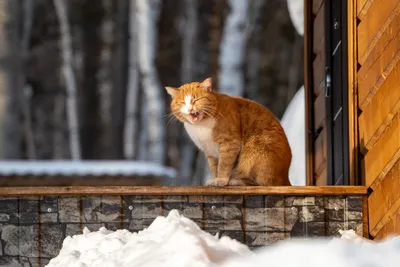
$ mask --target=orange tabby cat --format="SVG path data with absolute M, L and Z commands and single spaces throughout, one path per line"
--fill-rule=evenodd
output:
M 206 154 L 213 177 L 205 183 L 210 186 L 243 185 L 252 185 L 275 186 L 290 185 L 288 173 L 292 155 L 286 136 L 279 122 L 272 113 L 258 103 L 239 97 L 233 97 L 212 91 L 212 80 L 209 78 L 200 83 L 196 82 L 185 84 L 178 88 L 166 87 L 167 92 L 172 96 L 171 109 L 173 115 L 183 123 L 187 132 L 198 148 Z

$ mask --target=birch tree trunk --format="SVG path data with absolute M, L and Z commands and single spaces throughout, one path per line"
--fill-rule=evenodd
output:
M 139 78 L 137 57 L 138 53 L 137 38 L 137 31 L 136 8 L 135 4 L 131 0 L 130 4 L 129 25 L 129 58 L 128 81 L 126 103 L 125 128 L 124 129 L 124 155 L 126 159 L 134 159 L 138 150 L 137 146 L 138 136 L 138 128 L 139 98 Z
M 220 92 L 239 96 L 243 95 L 244 91 L 244 75 L 243 71 L 245 56 L 245 52 L 247 36 L 245 34 L 247 24 L 248 10 L 248 1 L 240 0 L 229 0 L 230 12 L 227 17 L 224 28 L 223 36 L 221 44 L 219 60 L 220 69 L 219 72 L 219 86 L 218 88 Z
M 136 0 L 138 35 L 138 46 L 139 66 L 142 77 L 142 83 L 144 92 L 146 99 L 146 103 L 141 104 L 147 106 L 148 111 L 147 115 L 149 143 L 149 160 L 153 161 L 160 164 L 164 164 L 165 158 L 165 130 L 164 119 L 165 105 L 162 93 L 163 89 L 160 83 L 157 71 L 155 65 L 155 61 L 157 42 L 157 23 L 160 11 L 161 1 L 159 0 Z
M 0 0 L 0 7 L 1 12 L 0 19 L 0 56 L 1 60 L 0 77 L 0 131 L 1 137 L 0 151 L 2 159 L 21 159 L 20 145 L 21 135 L 19 117 L 20 107 L 19 109 L 18 92 L 18 55 L 20 46 L 19 39 L 19 21 L 20 17 L 19 8 L 20 2 L 13 0 Z
M 69 137 L 69 143 L 71 156 L 72 160 L 81 160 L 81 154 L 79 136 L 79 130 L 77 112 L 77 87 L 75 77 L 73 70 L 71 35 L 68 20 L 66 6 L 64 0 L 53 0 L 60 26 L 61 38 L 61 45 L 63 61 L 63 69 L 64 73 L 67 92 L 67 114 Z

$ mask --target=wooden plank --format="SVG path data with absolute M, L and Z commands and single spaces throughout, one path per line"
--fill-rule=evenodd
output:
M 361 17 L 365 16 L 365 15 L 368 10 L 368 9 L 374 0 L 357 0 L 357 17 Z
M 317 96 L 322 93 L 324 93 L 325 85 L 325 53 L 319 53 L 315 59 L 313 63 L 313 81 L 314 89 L 313 91 L 315 96 Z
M 369 238 L 369 220 L 368 203 L 368 196 L 366 195 L 362 197 L 362 202 L 363 200 L 362 207 L 362 211 L 363 229 L 363 237 L 368 238 Z
M 320 94 L 316 99 L 314 103 L 314 111 L 313 109 L 314 115 L 314 129 L 316 130 L 321 127 L 324 127 L 326 115 L 325 104 L 325 94 Z
M 400 11 L 400 2 L 391 0 L 375 0 L 373 2 L 365 15 L 366 19 L 362 20 L 358 26 L 358 61 L 362 66 L 365 60 L 384 32 Z M 377 9 L 380 12 L 376 12 Z
M 320 53 L 320 49 L 322 48 L 321 43 L 323 40 L 325 28 L 324 25 L 326 24 L 324 23 L 325 17 L 325 8 L 323 4 L 314 20 L 313 25 L 313 50 L 315 54 L 316 54 Z
M 314 155 L 313 151 L 314 139 L 313 141 L 314 126 L 314 122 L 313 107 L 314 103 L 313 88 L 313 83 L 312 62 L 313 58 L 312 45 L 312 25 L 313 27 L 311 12 L 311 0 L 304 0 L 305 21 L 304 42 L 304 78 L 305 100 L 305 118 L 306 116 L 305 124 L 306 150 L 306 184 L 310 186 L 314 184 L 314 173 L 313 166 L 314 164 L 313 159 Z
M 314 154 L 314 166 L 315 174 L 319 177 L 323 170 L 327 168 L 326 162 L 327 152 L 327 138 L 326 129 L 324 128 L 318 136 L 315 142 L 314 149 L 315 147 Z
M 312 8 L 312 13 L 315 15 L 317 15 L 320 10 L 322 5 L 324 1 L 322 0 L 313 0 L 312 3 L 313 1 Z
M 390 217 L 389 211 L 396 205 L 400 205 L 400 160 L 397 161 L 391 170 L 384 178 L 381 183 L 377 185 L 371 194 L 368 199 L 369 215 L 369 228 L 372 235 L 376 235 L 385 224 L 386 224 Z M 393 210 L 396 211 L 397 207 Z
M 359 146 L 358 141 L 358 120 L 357 116 L 358 112 L 358 103 L 356 81 L 357 59 L 357 46 L 356 41 L 357 31 L 357 27 L 356 10 L 355 1 L 348 1 L 347 12 L 348 10 L 348 19 L 347 17 L 348 25 L 348 34 L 347 38 L 348 44 L 348 117 L 349 145 L 348 149 L 349 157 L 349 179 L 350 185 L 357 185 L 359 152 L 358 149 Z
M 328 185 L 327 176 L 327 168 L 325 167 L 322 171 L 320 175 L 318 176 L 316 176 L 316 185 L 319 186 L 326 186 Z
M 269 187 L 259 186 L 242 186 L 218 187 L 196 186 L 143 186 L 109 186 L 105 187 L 99 186 L 70 186 L 66 187 L 0 187 L 0 196 L 43 196 L 50 195 L 54 196 L 69 195 L 367 195 L 367 187 L 363 186 L 327 186 L 323 187 L 309 186 L 273 186 Z
M 370 51 L 367 51 L 368 55 L 362 65 L 358 73 L 360 79 L 364 79 L 373 64 L 381 57 L 382 53 L 388 49 L 391 50 L 399 50 L 399 43 L 400 19 L 400 15 L 397 15 L 382 34 L 378 41 L 377 41 L 376 45 L 372 46 Z M 389 44 L 395 48 L 388 48 Z
M 390 43 L 379 58 L 379 59 L 374 62 L 371 67 L 367 73 L 364 77 L 358 76 L 358 89 L 359 109 L 364 110 L 385 82 L 387 78 L 396 67 L 399 63 L 400 59 L 400 37 L 394 41 Z
M 389 220 L 381 229 L 376 235 L 373 240 L 378 240 L 376 241 L 382 240 L 391 235 L 396 234 L 400 234 L 400 207 L 393 215 Z
M 400 64 L 399 63 L 389 75 L 381 87 L 376 93 L 369 104 L 360 115 L 358 119 L 359 124 L 360 150 L 364 155 L 367 150 L 371 149 L 379 139 L 384 131 L 392 120 L 395 114 L 399 112 L 400 108 Z
M 375 146 L 367 153 L 364 159 L 365 163 L 365 177 L 366 185 L 374 189 L 383 179 L 393 166 L 395 162 L 399 159 L 400 155 L 400 117 L 398 112 L 393 119 L 391 123 L 382 135 L 382 137 L 377 141 Z

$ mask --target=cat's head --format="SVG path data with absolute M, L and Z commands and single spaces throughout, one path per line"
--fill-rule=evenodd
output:
M 193 124 L 198 123 L 206 119 L 211 117 L 215 117 L 217 111 L 216 106 L 217 101 L 215 96 L 212 92 L 212 78 L 208 78 L 201 82 L 194 82 L 182 85 L 178 88 L 170 87 L 165 87 L 168 93 L 172 98 L 171 106 L 171 110 L 174 116 L 182 122 L 189 122 Z

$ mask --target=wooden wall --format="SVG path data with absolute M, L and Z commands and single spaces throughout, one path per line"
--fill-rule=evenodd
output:
M 361 157 L 360 168 L 363 181 L 372 191 L 368 199 L 369 219 L 369 231 L 372 238 L 382 238 L 393 232 L 400 233 L 400 61 L 400 0 L 355 0 L 356 4 L 356 15 L 358 19 L 356 34 L 357 59 L 358 65 L 356 76 L 357 81 L 359 142 Z
M 310 7 L 309 34 L 312 34 L 310 48 L 313 55 L 311 65 L 312 63 L 312 74 L 311 74 L 308 88 L 312 88 L 312 92 L 309 92 L 310 109 L 309 110 L 310 113 L 308 117 L 313 119 L 308 121 L 309 124 L 307 128 L 310 130 L 308 140 L 310 143 L 308 154 L 312 154 L 312 160 L 308 163 L 313 165 L 308 168 L 311 170 L 309 174 L 313 179 L 307 183 L 310 185 L 327 185 L 327 141 L 325 115 L 326 111 L 325 102 L 325 40 L 324 35 L 325 15 L 324 0 L 307 0 Z

